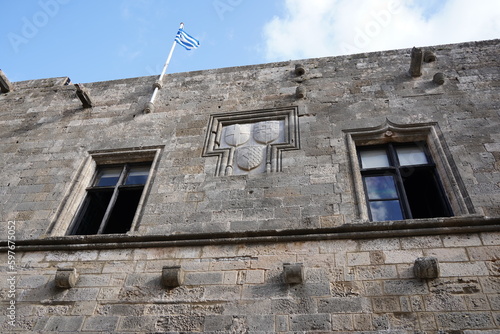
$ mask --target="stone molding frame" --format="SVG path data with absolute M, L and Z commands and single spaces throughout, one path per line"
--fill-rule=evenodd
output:
M 232 127 L 251 127 L 255 128 L 260 122 L 264 123 L 270 121 L 270 123 L 274 122 L 279 125 L 279 139 L 261 144 L 264 150 L 265 166 L 255 171 L 269 173 L 282 171 L 282 165 L 281 156 L 283 151 L 294 150 L 300 150 L 299 133 L 298 108 L 297 106 L 279 108 L 216 114 L 211 115 L 208 124 L 207 131 L 202 154 L 203 157 L 218 157 L 216 168 L 215 176 L 221 176 L 232 175 L 237 168 L 235 160 L 235 154 L 238 144 L 231 147 L 222 143 L 223 132 Z M 240 174 L 250 173 L 252 167 L 249 167 L 247 171 L 240 172 Z
M 149 193 L 153 179 L 156 173 L 157 166 L 164 146 L 157 146 L 133 148 L 115 149 L 90 151 L 74 175 L 62 202 L 57 211 L 46 233 L 46 236 L 65 236 L 72 224 L 75 216 L 78 211 L 86 195 L 86 189 L 91 183 L 94 177 L 97 166 L 126 163 L 147 162 L 151 162 L 151 170 L 146 183 L 140 200 L 129 232 L 137 231 L 144 207 L 144 203 Z
M 342 131 L 346 134 L 346 139 L 351 167 L 353 184 L 358 211 L 358 218 L 365 222 L 369 221 L 368 211 L 360 169 L 358 162 L 357 147 L 362 146 L 384 144 L 391 142 L 402 143 L 407 142 L 424 141 L 427 145 L 439 175 L 445 192 L 452 209 L 454 216 L 460 216 L 476 214 L 474 207 L 449 150 L 446 144 L 442 133 L 437 122 L 414 124 L 398 124 L 386 119 L 386 122 L 378 126 L 370 128 L 348 129 Z

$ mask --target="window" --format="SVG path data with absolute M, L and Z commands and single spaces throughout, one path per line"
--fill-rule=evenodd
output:
M 445 137 L 437 123 L 399 124 L 387 120 L 378 126 L 365 128 L 344 129 L 349 160 L 351 168 L 353 198 L 358 219 L 362 222 L 383 219 L 405 219 L 412 218 L 458 216 L 477 214 L 460 175 L 459 169 L 444 139 Z M 384 216 L 384 211 L 375 211 L 380 207 L 396 208 Z M 361 124 L 366 122 L 362 119 Z
M 125 233 L 130 230 L 137 209 L 146 183 L 150 173 L 151 163 L 142 163 L 130 164 L 126 163 L 124 164 L 98 166 L 93 180 L 90 187 L 86 188 L 86 196 L 77 214 L 68 234 L 77 235 L 104 234 Z
M 398 220 L 416 218 L 447 217 L 452 215 L 451 209 L 440 182 L 435 166 L 424 142 L 415 142 L 411 143 L 390 143 L 382 145 L 359 146 L 357 150 L 359 162 L 370 220 L 375 221 Z

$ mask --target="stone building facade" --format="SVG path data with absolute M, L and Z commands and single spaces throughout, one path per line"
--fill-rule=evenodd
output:
M 500 40 L 486 41 L 171 74 L 166 76 L 151 112 L 143 113 L 157 77 L 142 77 L 74 86 L 67 77 L 9 83 L 7 75 L 0 73 L 0 158 L 1 266 L 1 331 L 17 333 L 85 332 L 98 333 L 498 333 L 500 326 Z

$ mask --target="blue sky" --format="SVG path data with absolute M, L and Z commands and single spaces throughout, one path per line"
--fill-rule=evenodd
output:
M 332 56 L 343 54 L 500 38 L 500 1 L 491 0 L 365 0 L 155 0 L 0 0 L 2 15 L 0 22 L 0 67 L 11 81 L 67 76 L 75 83 L 101 81 L 160 74 L 180 23 L 184 22 L 186 31 L 201 41 L 201 47 L 188 52 L 177 45 L 167 73 L 190 71 L 314 57 Z

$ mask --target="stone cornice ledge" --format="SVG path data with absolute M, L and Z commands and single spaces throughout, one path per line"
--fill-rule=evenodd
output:
M 41 251 L 64 250 L 69 251 L 86 250 L 161 247 L 194 246 L 259 243 L 271 243 L 344 239 L 390 238 L 395 237 L 409 237 L 431 235 L 454 234 L 489 232 L 500 232 L 500 218 L 487 218 L 476 216 L 464 216 L 460 217 L 441 218 L 380 222 L 366 222 L 354 224 L 346 224 L 338 227 L 284 230 L 270 230 L 239 232 L 209 233 L 169 235 L 128 235 L 122 234 L 106 235 L 48 237 L 41 239 L 16 240 L 16 251 Z M 0 244 L 0 251 L 7 251 L 7 242 L 3 240 Z

